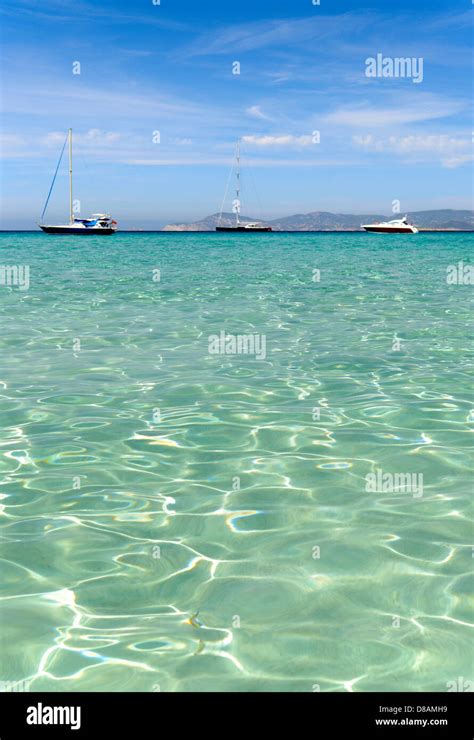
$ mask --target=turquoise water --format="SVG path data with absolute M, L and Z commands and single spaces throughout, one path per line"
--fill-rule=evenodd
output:
M 1 285 L 0 367 L 2 548 L 0 681 L 23 681 L 33 690 L 60 691 L 374 691 L 446 691 L 450 681 L 472 680 L 472 526 L 470 522 L 472 398 L 471 285 L 447 284 L 447 266 L 472 260 L 474 235 L 438 234 L 411 236 L 307 234 L 288 235 L 128 234 L 88 239 L 5 233 L 0 236 L 0 265 L 29 265 L 29 290 Z M 222 332 L 263 336 L 264 354 L 210 354 L 208 337 Z M 375 472 L 412 475 L 413 490 L 372 490 L 365 476 Z

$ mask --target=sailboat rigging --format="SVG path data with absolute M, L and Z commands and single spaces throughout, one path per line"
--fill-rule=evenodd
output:
M 241 204 L 240 200 L 241 186 L 241 167 L 240 138 L 236 146 L 236 156 L 235 154 L 236 164 L 235 171 L 236 177 L 235 198 L 233 202 L 233 210 L 236 216 L 235 225 L 221 226 L 220 224 L 222 217 L 222 208 L 220 214 L 219 223 L 216 227 L 216 231 L 233 232 L 268 232 L 273 231 L 271 227 L 258 222 L 242 222 L 240 219 Z
M 117 230 L 117 222 L 112 219 L 110 215 L 101 213 L 93 214 L 90 219 L 75 218 L 73 206 L 73 169 L 72 146 L 72 129 L 69 128 L 67 137 L 63 145 L 58 163 L 46 201 L 41 218 L 43 220 L 54 185 L 61 162 L 66 144 L 68 142 L 69 156 L 69 223 L 52 225 L 41 223 L 38 225 L 43 231 L 49 234 L 64 235 L 83 235 L 87 234 L 104 235 L 109 235 L 114 234 Z

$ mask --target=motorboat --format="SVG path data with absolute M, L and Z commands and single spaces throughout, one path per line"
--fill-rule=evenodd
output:
M 402 218 L 384 222 L 379 222 L 372 224 L 360 225 L 366 231 L 376 233 L 418 233 L 418 229 L 408 222 L 407 215 Z

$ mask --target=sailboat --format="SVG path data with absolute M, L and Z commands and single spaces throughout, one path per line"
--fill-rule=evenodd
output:
M 62 158 L 66 144 L 69 143 L 69 223 L 56 225 L 38 224 L 41 229 L 48 234 L 65 235 L 85 235 L 89 234 L 98 235 L 110 235 L 115 233 L 117 229 L 117 222 L 111 218 L 109 214 L 99 213 L 93 214 L 91 218 L 87 219 L 78 218 L 74 216 L 73 207 L 72 150 L 72 129 L 69 128 L 67 137 L 64 143 L 53 179 L 43 211 L 41 218 L 43 220 L 53 188 Z
M 241 184 L 240 151 L 240 141 L 238 139 L 236 149 L 236 196 L 233 202 L 233 210 L 236 215 L 235 225 L 225 226 L 219 225 L 222 218 L 222 208 L 219 219 L 219 223 L 216 227 L 216 231 L 233 232 L 271 232 L 272 228 L 258 222 L 240 222 L 240 215 L 241 208 L 240 197 Z

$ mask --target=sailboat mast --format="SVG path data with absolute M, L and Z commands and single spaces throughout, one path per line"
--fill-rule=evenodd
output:
M 70 223 L 74 223 L 73 204 L 72 178 L 72 128 L 69 128 L 68 132 L 69 136 L 69 187 Z
M 240 164 L 240 139 L 237 141 L 236 158 L 237 165 L 236 170 L 236 202 L 237 200 L 236 207 L 236 222 L 237 228 L 240 224 Z

